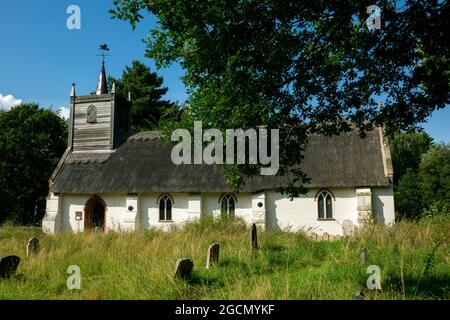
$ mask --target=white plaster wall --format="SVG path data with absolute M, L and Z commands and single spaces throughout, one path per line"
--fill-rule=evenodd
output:
M 181 224 L 189 219 L 190 219 L 189 208 L 189 193 L 170 193 L 174 201 L 172 205 L 172 222 L 159 221 L 159 203 L 157 203 L 158 197 L 162 194 L 158 193 L 147 193 L 140 195 L 140 203 L 141 225 L 142 229 L 159 228 L 157 229 L 169 230 L 172 225 Z
M 395 215 L 394 196 L 393 187 L 392 186 L 385 188 L 372 188 L 372 204 L 373 212 L 375 220 L 379 223 L 383 223 L 389 225 L 395 223 Z
M 326 232 L 333 235 L 342 234 L 342 224 L 344 220 L 352 220 L 356 225 L 357 221 L 355 189 L 351 188 L 343 189 L 331 189 L 336 198 L 333 202 L 333 215 L 335 220 L 325 221 L 318 220 L 317 202 L 313 201 L 318 189 L 312 189 L 305 195 L 298 198 L 294 198 L 292 201 L 274 190 L 266 191 L 266 222 L 268 230 L 284 230 L 297 231 L 302 230 L 310 232 L 315 232 L 319 234 Z
M 247 224 L 252 222 L 252 193 L 240 193 L 235 195 L 237 200 L 235 207 L 235 216 L 243 219 Z M 203 214 L 209 215 L 212 214 L 216 217 L 219 217 L 221 213 L 221 204 L 219 203 L 219 199 L 222 193 L 202 193 L 203 205 Z
M 313 199 L 319 189 L 310 190 L 306 195 L 290 200 L 276 191 L 267 190 L 265 198 L 266 220 L 266 227 L 270 230 L 287 230 L 294 231 L 303 230 L 320 234 L 324 232 L 331 234 L 342 234 L 342 224 L 344 220 L 350 220 L 357 224 L 357 211 L 356 188 L 343 188 L 339 189 L 331 189 L 336 198 L 333 202 L 333 213 L 335 221 L 319 221 L 317 215 L 317 203 Z M 136 226 L 142 229 L 159 228 L 168 230 L 175 225 L 181 225 L 188 220 L 198 218 L 198 214 L 189 210 L 189 201 L 190 197 L 188 193 L 171 193 L 174 200 L 172 211 L 172 222 L 159 222 L 159 206 L 157 202 L 160 193 L 147 193 L 139 195 L 138 199 L 140 212 L 137 217 Z M 82 221 L 75 221 L 75 212 L 80 211 L 84 213 L 84 207 L 91 195 L 64 195 L 60 197 L 62 204 L 62 210 L 61 223 L 63 232 L 84 232 L 84 215 Z M 120 231 L 124 229 L 124 220 L 129 219 L 126 194 L 98 194 L 107 204 L 105 227 L 106 231 L 111 230 Z M 374 216 L 377 222 L 388 224 L 394 223 L 395 219 L 393 192 L 392 187 L 386 188 L 372 188 L 372 204 Z M 253 222 L 252 199 L 252 193 L 237 193 L 236 216 L 243 218 L 249 224 Z M 201 199 L 202 214 L 220 216 L 220 207 L 219 198 L 222 193 L 202 193 Z M 199 204 L 191 198 L 191 206 Z
M 63 213 L 62 220 L 63 232 L 80 232 L 84 231 L 84 207 L 91 195 L 64 195 L 63 200 Z M 105 202 L 107 207 L 106 209 L 105 230 L 115 230 L 119 231 L 121 223 L 126 213 L 126 194 L 98 194 Z M 79 221 L 75 220 L 75 212 L 82 211 L 83 213 L 83 220 Z

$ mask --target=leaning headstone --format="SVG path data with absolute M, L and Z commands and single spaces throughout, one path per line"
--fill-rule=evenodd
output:
M 362 247 L 360 251 L 360 260 L 362 264 L 366 264 L 367 255 L 366 248 L 364 247 Z
M 39 239 L 34 237 L 33 237 L 29 239 L 27 245 L 27 257 L 29 257 L 33 255 L 37 255 L 38 254 L 40 250 L 40 246 Z
M 12 255 L 13 256 L 7 256 L 1 259 L 0 262 L 0 279 L 3 278 L 9 278 L 13 275 L 14 275 L 20 262 L 20 258 L 16 256 Z
M 251 239 L 251 247 L 253 250 L 257 250 L 258 249 L 257 234 L 257 228 L 255 223 L 254 222 L 251 228 L 250 241 Z
M 175 267 L 174 278 L 177 279 L 185 279 L 190 277 L 193 268 L 193 264 L 192 260 L 185 258 L 181 258 L 177 260 Z
M 208 251 L 207 257 L 206 268 L 209 269 L 213 264 L 218 262 L 219 258 L 219 253 L 220 247 L 219 243 L 214 243 L 209 246 Z
M 352 236 L 354 233 L 355 226 L 351 220 L 344 220 L 342 225 L 343 231 L 344 236 Z

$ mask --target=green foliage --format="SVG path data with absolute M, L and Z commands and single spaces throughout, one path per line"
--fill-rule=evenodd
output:
M 184 79 L 190 91 L 189 112 L 193 119 L 203 121 L 206 126 L 220 129 L 231 128 L 254 128 L 261 125 L 280 129 L 280 161 L 282 174 L 301 162 L 302 149 L 306 146 L 308 132 L 336 134 L 348 131 L 355 127 L 364 133 L 375 125 L 385 124 L 390 133 L 397 129 L 410 129 L 427 118 L 433 110 L 444 107 L 449 103 L 450 63 L 447 22 L 448 2 L 420 0 L 402 2 L 375 0 L 316 1 L 234 0 L 200 1 L 184 0 L 114 0 L 113 17 L 128 21 L 135 27 L 143 18 L 143 10 L 155 15 L 159 23 L 147 39 L 147 55 L 155 60 L 158 66 L 166 66 L 175 61 L 180 62 L 186 72 Z M 381 29 L 371 31 L 366 27 L 367 9 L 371 4 L 381 7 L 382 19 Z M 243 176 L 254 175 L 256 171 L 241 166 L 228 173 L 239 177 L 230 179 L 238 188 Z M 293 172 L 298 178 L 287 191 L 294 195 L 304 182 L 302 172 Z M 380 111 L 376 108 L 379 97 L 384 94 L 388 97 Z
M 426 202 L 429 208 L 432 205 L 436 206 L 438 210 L 450 212 L 450 145 L 435 145 L 425 154 L 424 154 L 420 163 L 421 189 Z
M 23 104 L 6 111 L 0 111 L 0 223 L 7 219 L 12 223 L 29 224 L 39 222 L 43 217 L 45 206 L 45 198 L 48 192 L 48 181 L 66 147 L 67 131 L 67 123 L 54 112 L 48 109 L 41 109 L 35 104 Z
M 401 177 L 397 188 L 395 194 L 395 207 L 398 214 L 397 218 L 401 218 L 414 219 L 420 218 L 425 207 L 423 193 L 421 187 L 421 178 L 419 174 L 412 170 L 413 169 L 408 168 L 405 174 Z
M 428 151 L 421 156 L 420 162 L 415 170 L 412 168 L 407 168 L 406 173 L 400 177 L 395 194 L 395 201 L 396 209 L 401 218 L 408 218 L 413 219 L 421 217 L 424 214 L 428 215 L 446 212 L 450 212 L 450 145 L 436 145 L 430 147 Z M 415 158 L 409 161 L 415 163 Z
M 390 140 L 390 145 L 394 174 L 394 185 L 397 186 L 400 178 L 410 169 L 414 172 L 418 171 L 422 155 L 428 151 L 432 144 L 433 139 L 425 132 L 411 131 L 413 132 L 396 132 Z
M 114 81 L 116 84 L 116 94 L 124 99 L 128 98 L 128 93 L 131 93 L 132 102 L 131 113 L 131 118 L 132 130 L 137 132 L 141 131 L 161 129 L 160 121 L 170 119 L 179 119 L 180 112 L 175 104 L 162 99 L 168 90 L 166 87 L 162 87 L 163 83 L 163 78 L 159 76 L 155 72 L 151 72 L 150 68 L 138 61 L 133 61 L 131 67 L 126 66 L 123 72 L 121 79 L 116 79 L 109 77 L 108 81 L 110 87 Z
M 367 299 L 450 299 L 450 271 L 448 267 L 450 238 L 450 217 L 443 215 L 424 219 L 419 222 L 403 221 L 391 227 L 376 225 L 352 238 L 329 242 L 311 241 L 304 233 L 258 232 L 259 250 L 254 254 L 250 248 L 248 227 L 243 227 L 240 220 L 226 225 L 218 221 L 212 225 L 204 221 L 190 222 L 187 228 L 165 232 L 153 230 L 128 233 L 95 233 L 44 235 L 40 230 L 29 228 L 0 228 L 0 256 L 13 253 L 22 257 L 16 276 L 0 282 L 0 299 L 242 299 L 354 299 L 355 292 L 362 288 Z M 187 281 L 174 281 L 172 277 L 175 263 L 179 257 L 191 258 L 194 263 L 193 276 Z M 382 291 L 367 290 L 367 265 L 379 265 L 381 272 Z M 81 290 L 67 290 L 66 283 L 68 276 L 67 267 L 71 265 L 79 265 L 81 273 Z M 210 269 L 205 268 L 207 247 L 214 242 L 220 242 L 220 261 Z M 32 236 L 38 236 L 42 242 L 39 256 L 27 258 L 25 252 L 25 243 Z M 367 251 L 367 264 L 360 263 L 359 251 L 363 245 Z

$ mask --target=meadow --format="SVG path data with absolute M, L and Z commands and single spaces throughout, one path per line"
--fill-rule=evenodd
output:
M 0 299 L 252 299 L 354 299 L 356 291 L 363 290 L 366 299 L 450 299 L 450 218 L 446 214 L 413 222 L 400 222 L 391 227 L 370 225 L 352 237 L 329 242 L 312 240 L 303 233 L 258 232 L 259 251 L 252 253 L 249 241 L 249 229 L 241 221 L 227 222 L 206 220 L 190 223 L 183 227 L 170 232 L 154 231 L 141 231 L 130 233 L 95 233 L 44 235 L 39 228 L 20 228 L 8 227 L 0 228 L 0 257 L 13 254 L 22 258 L 15 276 L 9 279 L 0 279 Z M 182 257 L 193 259 L 194 267 L 192 277 L 186 280 L 173 280 L 173 273 L 176 260 Z M 68 290 L 66 283 L 69 276 L 66 269 L 71 265 L 78 265 L 81 271 L 81 290 Z M 381 271 L 381 290 L 368 290 L 366 283 L 370 274 L 366 272 L 369 265 L 378 265 Z M 220 260 L 212 269 L 205 268 L 208 245 L 214 242 L 220 242 Z M 26 242 L 32 236 L 39 237 L 41 244 L 40 254 L 33 257 L 26 257 Z M 367 260 L 364 264 L 360 259 L 360 247 L 366 247 Z

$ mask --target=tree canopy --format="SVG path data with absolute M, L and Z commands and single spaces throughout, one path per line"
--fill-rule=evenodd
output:
M 48 192 L 48 180 L 56 166 L 66 147 L 67 131 L 67 122 L 52 110 L 39 108 L 37 104 L 23 104 L 6 111 L 0 111 L 0 222 L 8 219 L 17 223 L 26 224 L 40 222 L 44 214 L 46 197 Z
M 116 94 L 126 99 L 130 92 L 132 101 L 131 116 L 132 130 L 137 132 L 139 131 L 160 129 L 160 121 L 166 119 L 176 119 L 179 115 L 179 111 L 174 103 L 161 99 L 169 89 L 163 86 L 163 78 L 159 76 L 156 72 L 152 72 L 145 64 L 135 60 L 131 66 L 126 66 L 120 79 L 108 78 L 110 86 L 113 81 L 116 83 Z
M 413 128 L 428 117 L 433 110 L 444 107 L 449 103 L 450 63 L 448 40 L 449 6 L 447 1 L 427 0 L 390 1 L 386 0 L 336 0 L 322 1 L 300 0 L 228 0 L 206 1 L 178 0 L 114 0 L 113 17 L 128 21 L 135 27 L 144 18 L 144 12 L 154 14 L 159 22 L 147 40 L 147 56 L 155 59 L 159 66 L 166 66 L 175 61 L 180 62 L 185 71 L 184 80 L 190 91 L 188 119 L 202 120 L 207 126 L 218 128 L 250 128 L 262 125 L 280 129 L 280 174 L 284 174 L 301 161 L 303 148 L 307 142 L 307 133 L 314 132 L 330 135 L 357 129 L 362 135 L 376 125 L 385 125 L 388 131 Z M 381 15 L 381 29 L 370 29 L 365 25 L 368 18 L 367 6 L 378 5 Z M 256 174 L 247 166 L 233 167 L 230 179 L 238 189 L 243 176 Z M 294 171 L 298 179 L 294 180 L 288 191 L 290 195 L 297 195 L 304 180 L 302 172 Z M 382 110 L 376 106 L 380 96 L 384 98 Z

